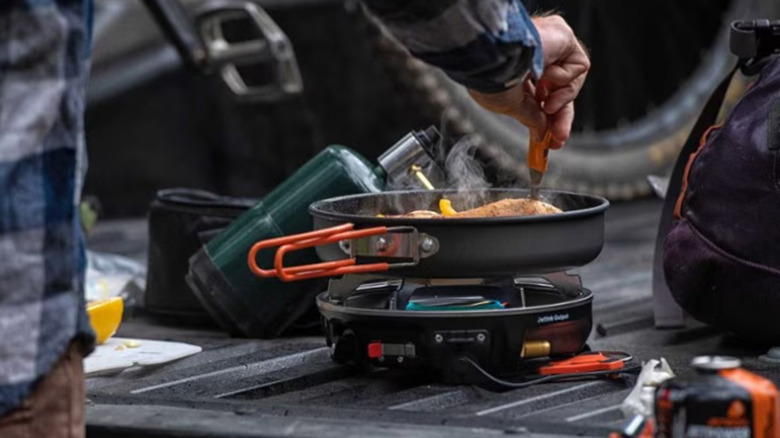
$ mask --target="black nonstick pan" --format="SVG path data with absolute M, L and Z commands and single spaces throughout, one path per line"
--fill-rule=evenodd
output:
M 477 278 L 561 271 L 586 264 L 594 259 L 603 248 L 604 226 L 604 213 L 609 204 L 606 199 L 582 194 L 554 191 L 542 191 L 542 199 L 562 209 L 564 213 L 536 216 L 473 218 L 414 218 L 386 217 L 418 210 L 439 211 L 438 202 L 443 197 L 450 199 L 455 210 L 464 210 L 507 198 L 526 198 L 530 193 L 521 189 L 491 189 L 478 191 L 403 191 L 353 195 L 328 199 L 313 203 L 309 209 L 314 225 L 315 232 L 258 242 L 249 254 L 250 269 L 260 276 L 278 276 L 285 281 L 343 274 L 380 272 L 388 276 L 420 278 Z M 284 267 L 284 255 L 292 251 L 313 246 L 324 263 L 299 267 Z M 253 263 L 258 251 L 279 245 L 274 270 L 262 270 Z

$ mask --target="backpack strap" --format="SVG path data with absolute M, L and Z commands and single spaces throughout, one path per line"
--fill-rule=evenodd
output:
M 675 221 L 674 212 L 677 201 L 681 193 L 685 171 L 690 156 L 698 150 L 700 140 L 709 127 L 715 123 L 717 117 L 732 79 L 739 65 L 731 69 L 715 90 L 707 101 L 689 136 L 681 149 L 671 174 L 664 202 L 655 244 L 652 281 L 655 321 L 656 327 L 678 327 L 684 325 L 684 313 L 674 300 L 666 283 L 663 267 L 664 255 L 664 242 Z

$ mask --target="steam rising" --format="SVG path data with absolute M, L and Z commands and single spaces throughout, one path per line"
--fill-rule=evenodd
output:
M 446 157 L 445 168 L 447 188 L 456 190 L 463 205 L 457 206 L 461 209 L 473 208 L 484 204 L 484 191 L 492 186 L 486 180 L 482 165 L 474 158 L 477 148 L 477 144 L 472 136 L 466 136 L 459 140 L 450 150 Z
M 477 207 L 486 203 L 484 190 L 490 188 L 491 184 L 487 182 L 482 164 L 475 157 L 479 144 L 475 135 L 464 136 L 458 139 L 451 138 L 445 123 L 441 123 L 441 140 L 434 150 L 435 160 L 443 164 L 444 169 L 440 169 L 436 164 L 432 163 L 424 167 L 422 171 L 437 189 L 450 189 L 456 191 L 454 206 L 458 209 L 467 209 Z M 423 188 L 417 178 L 412 173 L 398 177 L 388 183 L 388 190 L 419 190 Z M 398 213 L 405 213 L 409 211 L 409 206 L 394 205 L 395 209 Z M 439 211 L 435 204 L 439 198 L 435 198 L 430 208 Z M 423 209 L 428 207 L 416 205 L 415 209 Z

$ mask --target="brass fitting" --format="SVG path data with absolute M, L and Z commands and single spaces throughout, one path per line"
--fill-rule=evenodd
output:
M 422 171 L 422 168 L 418 165 L 412 165 L 410 168 L 410 172 L 414 175 L 427 190 L 434 190 L 435 188 Z
M 520 355 L 522 359 L 541 357 L 546 357 L 550 355 L 551 350 L 551 346 L 549 342 L 544 340 L 536 340 L 534 341 L 525 341 Z

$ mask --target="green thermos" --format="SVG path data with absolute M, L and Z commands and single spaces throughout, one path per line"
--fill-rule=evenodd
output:
M 323 279 L 285 283 L 275 278 L 260 278 L 250 273 L 246 260 L 249 249 L 257 241 L 312 230 L 312 220 L 308 213 L 308 206 L 314 201 L 343 195 L 381 191 L 390 182 L 398 178 L 408 178 L 411 167 L 417 165 L 424 168 L 434 162 L 432 150 L 440 141 L 440 133 L 433 125 L 424 130 L 410 132 L 379 157 L 377 166 L 345 146 L 329 146 L 305 164 L 252 208 L 239 217 L 192 256 L 186 280 L 193 292 L 215 320 L 231 334 L 252 337 L 270 337 L 278 335 L 314 305 L 314 296 L 324 288 Z M 291 265 L 308 264 L 319 261 L 314 250 L 310 248 L 289 254 L 288 260 Z M 260 252 L 258 259 L 261 266 L 273 266 L 273 251 Z

